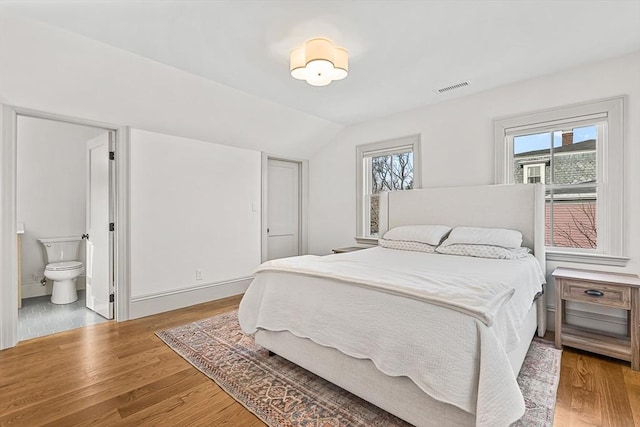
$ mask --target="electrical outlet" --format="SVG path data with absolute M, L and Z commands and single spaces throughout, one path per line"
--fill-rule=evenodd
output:
M 202 280 L 203 278 L 203 273 L 201 269 L 197 269 L 195 270 L 196 280 Z
M 40 276 L 40 274 L 38 273 L 32 273 L 32 280 L 33 282 L 37 282 Z

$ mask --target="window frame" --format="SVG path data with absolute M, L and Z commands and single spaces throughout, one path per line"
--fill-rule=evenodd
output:
M 365 228 L 370 214 L 364 210 L 365 186 L 371 179 L 366 174 L 371 172 L 369 169 L 364 167 L 364 158 L 370 157 L 370 153 L 377 152 L 381 155 L 390 154 L 402 147 L 410 147 L 413 154 L 413 189 L 421 188 L 422 177 L 421 170 L 422 157 L 421 156 L 421 141 L 420 134 L 416 134 L 407 136 L 358 145 L 356 147 L 356 240 L 358 243 L 373 244 L 377 244 L 378 236 L 369 236 Z
M 575 248 L 547 247 L 547 260 L 578 262 L 607 265 L 624 266 L 629 258 L 624 256 L 624 108 L 626 97 L 622 96 L 504 118 L 494 120 L 495 152 L 495 184 L 513 184 L 513 136 L 525 132 L 541 132 L 568 126 L 576 127 L 581 124 L 592 124 L 595 119 L 606 122 L 607 132 L 599 133 L 596 153 L 598 164 L 597 168 L 598 208 L 598 250 Z

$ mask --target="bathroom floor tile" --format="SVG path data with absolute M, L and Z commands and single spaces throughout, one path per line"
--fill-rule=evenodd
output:
M 58 305 L 51 303 L 50 296 L 45 296 L 23 299 L 23 307 L 19 310 L 18 317 L 18 340 L 21 341 L 37 337 L 104 322 L 108 322 L 108 320 L 94 312 L 86 308 L 85 303 L 86 291 L 82 290 L 78 292 L 79 299 L 76 302 L 62 305 Z

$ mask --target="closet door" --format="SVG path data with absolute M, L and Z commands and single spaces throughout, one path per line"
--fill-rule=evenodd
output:
M 267 192 L 268 201 L 267 206 L 267 260 L 300 255 L 300 224 L 299 220 L 300 212 L 300 163 L 272 159 L 268 159 Z

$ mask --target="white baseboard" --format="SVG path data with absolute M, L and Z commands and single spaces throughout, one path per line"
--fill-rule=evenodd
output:
M 52 289 L 53 283 L 51 280 L 47 280 L 47 284 L 44 286 L 39 282 L 22 282 L 22 299 L 41 296 L 50 295 L 52 294 Z M 76 289 L 81 290 L 85 289 L 85 276 L 77 277 L 76 284 Z
M 591 312 L 575 309 L 566 309 L 566 319 L 567 323 L 581 327 L 588 328 L 594 330 L 623 335 L 627 334 L 627 322 L 625 318 L 617 316 Z M 547 324 L 549 330 L 555 330 L 555 306 L 547 306 Z
M 254 277 L 246 277 L 223 282 L 211 283 L 189 288 L 162 292 L 133 297 L 131 299 L 129 319 L 134 319 L 177 309 L 210 301 L 244 293 Z

